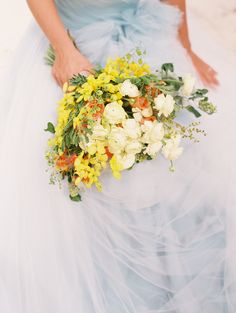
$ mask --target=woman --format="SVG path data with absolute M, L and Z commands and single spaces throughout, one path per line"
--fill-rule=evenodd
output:
M 173 0 L 166 3 L 155 0 L 56 0 L 27 0 L 32 11 L 45 36 L 33 22 L 19 49 L 7 90 L 4 91 L 1 109 L 2 119 L 1 162 L 0 259 L 0 310 L 5 313 L 73 313 L 78 312 L 95 313 L 157 313 L 161 312 L 174 313 L 216 313 L 235 312 L 235 277 L 233 240 L 234 236 L 233 209 L 234 201 L 232 189 L 231 142 L 231 115 L 225 113 L 223 122 L 216 118 L 210 123 L 202 123 L 209 133 L 208 137 L 196 146 L 186 146 L 184 156 L 179 160 L 176 173 L 170 174 L 163 159 L 142 164 L 124 174 L 122 181 L 115 182 L 108 171 L 103 176 L 104 191 L 100 194 L 93 190 L 84 192 L 82 203 L 68 201 L 67 190 L 60 191 L 48 185 L 48 176 L 45 172 L 46 164 L 43 156 L 47 138 L 42 132 L 47 121 L 55 118 L 55 103 L 62 95 L 60 87 L 75 74 L 91 70 L 96 63 L 104 63 L 108 56 L 122 55 L 138 45 L 147 50 L 147 60 L 154 69 L 162 63 L 174 61 L 178 72 L 182 73 L 196 70 L 205 85 L 217 86 L 216 72 L 193 52 L 188 37 L 185 0 Z M 48 46 L 47 36 L 57 55 L 52 71 L 56 84 L 50 76 L 50 69 L 42 62 Z M 76 40 L 78 50 L 74 47 L 67 34 L 67 27 Z M 219 145 L 224 139 L 224 149 L 220 150 L 219 161 Z

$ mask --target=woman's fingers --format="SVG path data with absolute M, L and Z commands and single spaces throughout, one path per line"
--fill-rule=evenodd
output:
M 200 71 L 199 73 L 201 78 L 204 83 L 211 87 L 215 87 L 219 85 L 219 82 L 217 78 L 217 74 L 214 70 L 212 71 L 207 72 L 203 71 Z
M 190 52 L 190 56 L 194 65 L 198 72 L 201 79 L 204 84 L 210 87 L 215 87 L 219 85 L 219 82 L 217 78 L 217 72 L 210 66 L 205 62 L 197 55 L 192 51 Z

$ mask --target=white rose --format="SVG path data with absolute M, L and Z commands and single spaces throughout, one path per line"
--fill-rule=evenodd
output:
M 141 129 L 139 123 L 134 119 L 126 119 L 122 124 L 125 132 L 127 136 L 133 139 L 136 139 L 140 137 L 141 135 Z
M 143 125 L 142 126 L 142 130 L 144 133 L 142 140 L 145 143 L 156 143 L 162 140 L 164 136 L 164 128 L 162 123 L 153 122 L 149 121 L 145 121 Z
M 159 111 L 158 114 L 160 117 L 162 114 L 166 117 L 167 117 L 173 112 L 174 108 L 175 102 L 172 96 L 170 95 L 166 95 L 166 96 L 163 94 L 159 94 L 154 100 L 155 105 L 155 109 Z
M 191 95 L 194 90 L 196 78 L 191 75 L 192 74 L 187 74 L 183 79 L 183 83 L 185 84 L 181 87 L 180 91 L 183 96 L 189 97 Z
M 154 158 L 161 149 L 162 147 L 162 142 L 160 141 L 156 143 L 149 144 L 145 150 L 144 153 L 147 154 L 153 158 Z
M 151 106 L 148 107 L 142 110 L 142 113 L 143 117 L 151 117 L 153 115 L 153 111 Z
M 123 129 L 119 127 L 113 127 L 108 137 L 108 141 L 109 151 L 114 154 L 121 153 L 122 150 L 123 152 L 127 143 L 127 138 L 125 133 Z
M 104 140 L 108 134 L 108 130 L 104 128 L 101 124 L 98 124 L 94 126 L 92 135 L 92 139 L 97 140 Z
M 133 154 L 119 154 L 117 155 L 116 156 L 117 162 L 122 166 L 122 170 L 128 169 L 132 167 L 134 165 L 135 161 L 135 155 Z
M 166 141 L 166 145 L 162 148 L 162 152 L 166 159 L 173 161 L 177 159 L 182 153 L 183 152 L 183 148 L 179 146 L 181 138 L 181 136 L 179 135 L 174 138 L 172 138 Z
M 130 80 L 128 79 L 124 81 L 121 86 L 119 92 L 120 90 L 120 92 L 123 96 L 136 97 L 140 96 L 140 92 L 137 87 L 136 85 L 132 84 Z
M 123 122 L 125 119 L 127 114 L 126 113 L 122 106 L 117 102 L 114 102 L 107 104 L 105 107 L 103 116 L 107 119 L 110 124 L 117 124 Z
M 140 142 L 136 141 L 132 141 L 126 145 L 125 150 L 127 154 L 135 154 L 133 155 L 140 153 L 142 150 L 142 144 Z

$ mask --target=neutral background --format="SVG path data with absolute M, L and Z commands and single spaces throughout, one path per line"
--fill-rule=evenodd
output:
M 196 50 L 199 45 L 200 39 L 195 36 L 191 36 L 191 30 L 197 27 L 201 27 L 215 39 L 228 49 L 234 52 L 236 57 L 236 0 L 187 0 L 188 12 L 189 17 L 190 35 L 192 42 L 196 46 Z M 31 17 L 26 4 L 26 0 L 0 0 L 0 8 L 1 6 L 0 15 L 0 74 L 4 69 L 12 53 L 17 45 L 29 22 Z

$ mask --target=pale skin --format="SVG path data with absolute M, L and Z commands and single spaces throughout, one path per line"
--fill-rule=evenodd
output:
M 54 0 L 27 0 L 29 6 L 37 22 L 49 40 L 55 51 L 56 59 L 52 69 L 52 74 L 59 86 L 61 86 L 70 79 L 74 75 L 86 71 L 91 71 L 93 67 L 91 63 L 86 57 L 82 55 L 78 48 L 77 50 L 68 36 L 67 32 L 59 16 Z M 203 83 L 210 87 L 214 87 L 218 85 L 217 74 L 211 67 L 202 60 L 193 52 L 189 38 L 188 32 L 186 8 L 186 0 L 169 0 L 164 2 L 166 2 L 172 5 L 178 6 L 183 13 L 183 18 L 179 30 L 179 39 L 183 46 L 187 51 Z

